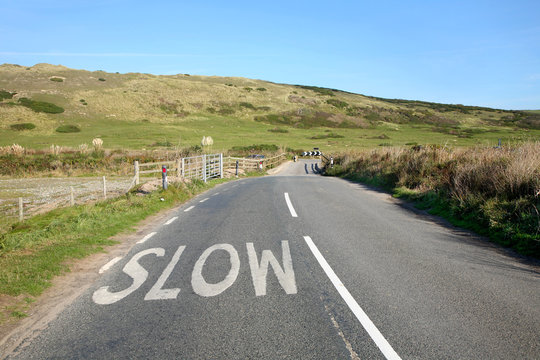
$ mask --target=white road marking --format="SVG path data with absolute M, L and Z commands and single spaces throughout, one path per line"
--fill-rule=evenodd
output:
M 309 236 L 304 236 L 304 239 L 321 266 L 339 293 L 370 336 L 386 358 L 390 360 L 402 360 L 387 341 L 362 309 L 331 268 Z
M 290 212 L 293 218 L 294 217 L 298 217 L 298 216 L 292 204 L 288 193 L 284 193 L 286 202 Z
M 214 194 L 211 196 L 215 196 L 221 193 L 218 192 Z
M 278 262 L 270 250 L 263 250 L 260 265 L 257 259 L 257 255 L 253 243 L 247 243 L 246 245 L 249 259 L 249 264 L 251 269 L 252 279 L 255 290 L 256 296 L 262 296 L 266 295 L 266 281 L 268 270 L 268 265 L 271 265 L 279 282 L 287 294 L 297 294 L 297 289 L 290 251 L 288 241 L 282 241 L 282 252 L 283 268 L 281 268 Z
M 204 199 L 198 202 L 203 203 L 206 201 L 210 199 L 208 198 L 206 198 Z
M 188 208 L 184 210 L 184 212 L 188 212 L 194 208 L 196 206 L 192 206 L 188 207 Z
M 233 246 L 229 244 L 217 244 L 206 249 L 197 261 L 192 272 L 192 286 L 195 293 L 201 296 L 207 297 L 219 295 L 221 293 L 231 286 L 236 280 L 239 273 L 240 263 L 239 257 L 237 252 Z M 215 284 L 207 283 L 202 275 L 202 271 L 206 261 L 210 254 L 216 250 L 224 250 L 228 252 L 230 257 L 231 268 L 225 279 Z
M 154 254 L 159 257 L 163 256 L 166 251 L 162 248 L 152 248 L 140 252 L 133 256 L 123 268 L 123 272 L 130 276 L 133 280 L 132 285 L 122 291 L 116 292 L 109 292 L 109 286 L 101 287 L 93 293 L 92 299 L 96 304 L 103 305 L 112 304 L 120 300 L 121 300 L 135 291 L 145 282 L 148 276 L 148 272 L 138 263 L 139 259 L 149 254 Z
M 179 218 L 176 216 L 170 219 L 166 222 L 165 221 L 164 225 L 168 225 L 172 223 L 173 222 Z
M 108 270 L 115 264 L 123 258 L 121 257 L 116 257 L 114 258 L 100 268 L 98 272 L 100 274 L 102 274 Z
M 147 294 L 143 300 L 153 300 L 176 299 L 181 288 L 161 289 L 174 269 L 180 258 L 186 246 L 180 246 L 177 250 L 173 256 L 171 260 L 157 281 Z
M 139 241 L 136 243 L 139 244 L 143 243 L 156 234 L 156 232 L 152 232 L 148 234 Z

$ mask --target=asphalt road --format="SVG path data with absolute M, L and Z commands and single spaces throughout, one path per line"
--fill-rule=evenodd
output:
M 106 270 L 98 281 L 37 335 L 18 349 L 15 359 L 105 359 L 128 358 L 224 359 L 371 359 L 386 358 L 421 359 L 540 359 L 540 270 L 538 263 L 516 257 L 474 236 L 411 210 L 387 196 L 340 179 L 320 177 L 313 161 L 294 162 L 278 176 L 238 180 L 219 186 L 187 203 L 165 223 L 159 224 L 124 256 Z

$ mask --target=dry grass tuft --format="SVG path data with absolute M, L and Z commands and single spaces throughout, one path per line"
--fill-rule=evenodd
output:
M 515 146 L 498 148 L 488 147 L 462 148 L 455 149 L 439 146 L 404 148 L 386 148 L 357 153 L 351 152 L 342 154 L 336 158 L 336 166 L 329 170 L 330 174 L 346 176 L 391 188 L 399 195 L 419 200 L 439 214 L 447 216 L 460 225 L 471 228 L 507 246 L 512 246 L 526 253 L 540 256 L 540 230 L 538 209 L 540 205 L 540 142 L 527 142 Z

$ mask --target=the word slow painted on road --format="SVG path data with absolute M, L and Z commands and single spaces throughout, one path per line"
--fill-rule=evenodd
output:
M 240 261 L 238 253 L 231 244 L 217 244 L 210 247 L 203 252 L 195 264 L 192 272 L 191 283 L 194 292 L 199 295 L 205 297 L 217 296 L 226 290 L 236 281 L 240 268 Z M 297 289 L 290 250 L 288 241 L 281 241 L 283 266 L 281 266 L 270 250 L 264 250 L 259 261 L 253 242 L 246 244 L 247 251 L 254 289 L 256 296 L 266 295 L 266 283 L 269 265 L 271 266 L 279 282 L 286 294 L 297 294 Z M 109 292 L 109 286 L 102 287 L 95 291 L 92 297 L 95 304 L 106 305 L 120 301 L 140 288 L 148 278 L 149 273 L 138 261 L 145 256 L 152 256 L 162 257 L 166 254 L 164 248 L 150 248 L 135 254 L 121 270 L 132 279 L 131 285 L 125 289 L 117 292 Z M 181 288 L 163 288 L 165 283 L 177 265 L 186 246 L 179 246 L 156 282 L 145 296 L 143 300 L 157 300 L 176 299 L 180 292 Z M 223 280 L 217 283 L 208 283 L 203 276 L 203 269 L 209 257 L 213 252 L 219 250 L 228 252 L 230 262 L 230 267 L 227 274 Z

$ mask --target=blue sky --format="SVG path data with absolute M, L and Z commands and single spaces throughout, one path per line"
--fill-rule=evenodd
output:
M 402 1 L 233 1 L 126 1 L 122 0 L 62 1 L 2 0 L 0 8 L 0 63 L 13 63 L 28 66 L 43 62 L 63 65 L 77 69 L 166 74 L 186 73 L 204 75 L 239 76 L 283 83 L 323 86 L 379 97 L 412 99 L 513 109 L 540 109 L 540 1 Z

